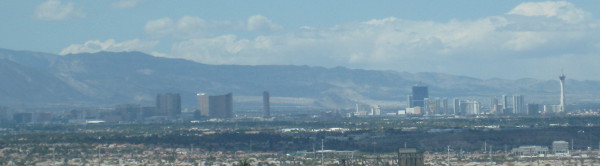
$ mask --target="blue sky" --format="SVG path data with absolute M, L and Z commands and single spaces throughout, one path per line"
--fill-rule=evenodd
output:
M 58 0 L 33 1 L 0 0 L 0 48 L 46 52 L 64 55 L 73 53 L 107 51 L 142 51 L 156 56 L 186 59 L 208 64 L 281 65 L 343 66 L 352 68 L 417 72 L 438 72 L 484 78 L 502 78 L 515 79 L 528 77 L 543 79 L 554 79 L 563 69 L 568 78 L 584 80 L 599 80 L 600 63 L 600 1 L 519 1 L 505 0 L 483 1 L 279 1 L 161 1 L 139 0 L 74 1 Z

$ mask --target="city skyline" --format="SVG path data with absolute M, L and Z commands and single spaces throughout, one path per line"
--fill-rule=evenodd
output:
M 405 0 L 358 1 L 283 0 L 242 1 L 230 0 L 206 1 L 185 0 L 175 1 L 126 0 L 85 1 L 69 0 L 0 0 L 0 165 L 324 165 L 397 165 L 402 166 L 451 165 L 597 165 L 600 161 L 600 93 L 600 55 L 600 1 L 570 0 L 409 1 Z
M 600 31 L 598 16 L 600 4 L 592 1 L 476 1 L 424 2 L 386 1 L 377 3 L 361 2 L 340 3 L 335 1 L 325 3 L 314 1 L 297 2 L 283 1 L 242 2 L 232 1 L 205 2 L 185 1 L 174 3 L 155 1 L 121 0 L 96 2 L 51 0 L 37 1 L 2 1 L 0 7 L 0 19 L 5 25 L 0 31 L 3 38 L 0 42 L 0 48 L 35 51 L 60 54 L 106 51 L 141 51 L 155 56 L 186 59 L 208 64 L 274 65 L 303 65 L 333 67 L 342 66 L 358 69 L 390 70 L 412 72 L 437 72 L 483 78 L 505 78 L 509 79 L 554 77 L 560 70 L 538 70 L 564 68 L 571 79 L 586 80 L 600 80 L 600 76 L 593 74 L 598 70 L 595 66 L 598 38 Z

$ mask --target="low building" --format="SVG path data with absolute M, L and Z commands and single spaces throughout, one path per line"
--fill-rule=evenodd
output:
M 424 166 L 424 157 L 423 152 L 417 151 L 417 149 L 413 148 L 400 148 L 398 151 L 398 165 L 401 166 Z
M 33 114 L 31 113 L 16 113 L 14 114 L 13 115 L 13 121 L 16 123 L 20 124 L 31 123 L 33 119 Z
M 569 154 L 569 143 L 565 141 L 553 141 L 552 146 L 552 150 L 554 154 Z
M 549 151 L 548 147 L 542 146 L 520 146 L 520 147 L 512 149 L 512 152 L 514 155 L 521 156 L 533 157 L 538 156 L 544 156 L 549 153 L 547 152 Z

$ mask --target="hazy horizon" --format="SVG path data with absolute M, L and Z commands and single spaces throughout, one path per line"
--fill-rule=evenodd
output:
M 340 67 L 345 68 L 352 70 L 380 71 L 384 72 L 388 71 L 401 73 L 420 74 L 424 74 L 428 73 L 435 74 L 439 74 L 456 76 L 473 78 L 483 80 L 492 80 L 496 79 L 509 80 L 513 81 L 527 79 L 533 79 L 545 81 L 556 81 L 558 84 L 558 77 L 560 73 L 556 75 L 556 78 L 552 77 L 553 78 L 539 78 L 527 77 L 513 78 L 491 77 L 479 77 L 462 74 L 456 74 L 441 72 L 423 71 L 419 72 L 403 71 L 388 69 L 377 69 L 359 68 L 355 68 L 344 66 L 325 66 L 311 65 L 293 64 L 289 64 L 289 66 L 299 66 L 316 67 L 320 67 L 328 69 L 332 69 Z M 51 53 L 38 51 L 28 50 L 16 50 L 5 48 L 0 48 L 5 50 L 21 52 L 28 52 L 45 54 L 49 54 L 59 56 L 82 54 L 110 53 L 124 53 L 137 52 L 145 54 L 152 56 L 163 58 L 178 59 L 186 60 L 201 64 L 212 65 L 228 65 L 251 66 L 288 66 L 285 64 L 262 64 L 258 65 L 236 64 L 208 64 L 188 59 L 174 57 L 170 57 L 156 56 L 148 53 L 137 51 L 111 51 L 89 52 L 85 52 L 70 54 L 60 55 L 62 54 Z M 577 79 L 569 78 L 566 80 L 589 81 L 600 81 L 600 80 L 582 79 Z

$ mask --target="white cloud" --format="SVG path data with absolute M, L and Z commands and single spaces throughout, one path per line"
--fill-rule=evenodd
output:
M 34 17 L 41 20 L 54 21 L 59 20 L 63 20 L 71 18 L 81 18 L 85 17 L 85 14 L 82 9 L 78 8 L 76 8 L 72 2 L 64 3 L 60 1 L 56 0 L 49 0 L 37 6 L 35 11 L 34 13 Z
M 583 68 L 574 64 L 590 64 L 596 53 L 600 51 L 600 30 L 599 21 L 589 16 L 582 10 L 567 2 L 539 2 L 537 3 L 524 3 L 516 7 L 506 14 L 502 14 L 471 20 L 451 20 L 446 22 L 416 21 L 392 17 L 356 22 L 321 28 L 306 26 L 290 31 L 285 31 L 266 17 L 258 15 L 252 16 L 242 23 L 242 29 L 236 29 L 240 24 L 221 24 L 196 17 L 187 16 L 177 20 L 165 18 L 148 22 L 145 27 L 146 32 L 156 35 L 176 37 L 176 42 L 172 45 L 170 53 L 156 55 L 187 59 L 210 64 L 242 64 L 246 65 L 285 64 L 327 66 L 345 66 L 355 68 L 380 69 L 416 72 L 438 72 L 460 74 L 482 77 L 498 77 L 513 78 L 531 76 L 547 77 L 536 70 L 547 70 L 557 66 L 576 68 Z M 279 33 L 254 33 L 279 30 Z M 583 74 L 588 69 L 579 69 Z M 213 31 L 216 29 L 227 29 L 224 31 Z M 585 57 L 581 59 L 574 58 L 579 56 Z M 568 58 L 573 59 L 567 63 Z
M 152 35 L 156 35 L 161 36 L 168 35 L 172 33 L 173 33 L 174 29 L 173 28 L 173 20 L 169 18 L 163 18 L 159 19 L 150 21 L 145 24 L 144 29 L 147 33 L 151 33 Z
M 547 39 L 544 39 L 544 35 L 534 32 L 515 32 L 514 37 L 510 40 L 505 43 L 504 46 L 509 49 L 516 51 L 521 51 L 535 48 L 536 44 L 537 45 L 543 44 L 547 42 Z
M 280 30 L 282 29 L 282 26 L 279 25 L 274 23 L 273 21 L 264 16 L 260 15 L 254 15 L 250 17 L 249 17 L 247 21 L 247 29 L 250 31 L 264 31 L 268 32 Z
M 221 30 L 219 28 L 225 27 L 230 25 L 228 21 L 216 22 L 210 22 L 203 19 L 199 17 L 188 16 L 184 16 L 178 20 L 174 20 L 170 18 L 163 18 L 150 21 L 145 24 L 144 28 L 145 32 L 153 36 L 158 37 L 171 37 L 181 39 L 193 38 L 198 37 L 206 37 L 211 35 L 215 31 Z
M 473 23 L 455 22 L 445 24 L 441 23 L 408 21 L 395 18 L 387 18 L 380 20 L 371 20 L 363 23 L 342 25 L 335 28 L 320 30 L 313 28 L 302 28 L 304 32 L 282 35 L 260 36 L 253 39 L 238 38 L 234 35 L 224 35 L 212 38 L 197 38 L 184 41 L 173 46 L 173 55 L 180 55 L 184 58 L 191 59 L 205 63 L 222 64 L 304 64 L 334 66 L 338 65 L 367 67 L 372 68 L 396 66 L 404 60 L 417 59 L 427 59 L 436 56 L 445 57 L 456 53 L 460 53 L 462 49 L 467 50 L 474 44 L 480 43 L 495 30 L 495 26 L 506 24 L 505 20 L 494 18 L 484 19 Z M 406 66 L 412 65 L 408 62 Z
M 184 16 L 178 19 L 173 19 L 167 17 L 149 21 L 145 24 L 144 28 L 145 32 L 153 37 L 160 38 L 164 38 L 166 37 L 185 40 L 184 39 L 202 38 L 219 36 L 222 33 L 233 33 L 238 32 L 245 33 L 252 32 L 256 33 L 273 32 L 284 29 L 282 26 L 275 23 L 267 17 L 260 15 L 254 15 L 243 21 L 239 21 L 236 23 L 227 20 L 223 21 L 214 21 L 206 20 L 202 18 L 193 16 Z
M 519 5 L 509 12 L 507 13 L 512 15 L 533 16 L 540 16 L 557 18 L 570 23 L 575 23 L 580 22 L 590 17 L 590 14 L 581 9 L 575 7 L 575 5 L 565 1 L 549 1 L 545 2 L 526 2 Z
M 253 50 L 259 49 L 262 47 L 254 47 L 254 41 L 246 39 L 238 40 L 235 35 L 225 35 L 212 38 L 200 38 L 187 40 L 174 45 L 173 48 L 172 53 L 180 58 L 190 59 L 200 61 L 211 64 L 240 64 L 241 62 L 245 62 L 245 64 L 255 64 L 258 57 L 254 56 L 239 56 L 243 52 L 244 54 Z
M 94 40 L 87 41 L 82 44 L 73 44 L 63 49 L 60 53 L 61 55 L 83 53 L 94 53 L 104 51 L 118 52 L 125 51 L 138 51 L 147 52 L 152 50 L 158 43 L 157 41 L 143 41 L 139 39 L 135 39 L 121 42 L 117 42 L 113 39 L 108 39 L 104 41 Z
M 133 8 L 137 6 L 139 4 L 145 0 L 119 0 L 117 1 L 112 3 L 111 6 L 113 8 L 123 9 L 128 8 Z
M 385 25 L 385 24 L 393 22 L 398 20 L 397 18 L 393 17 L 387 17 L 389 18 L 379 19 L 373 19 L 362 23 L 365 23 L 363 24 L 376 25 Z

